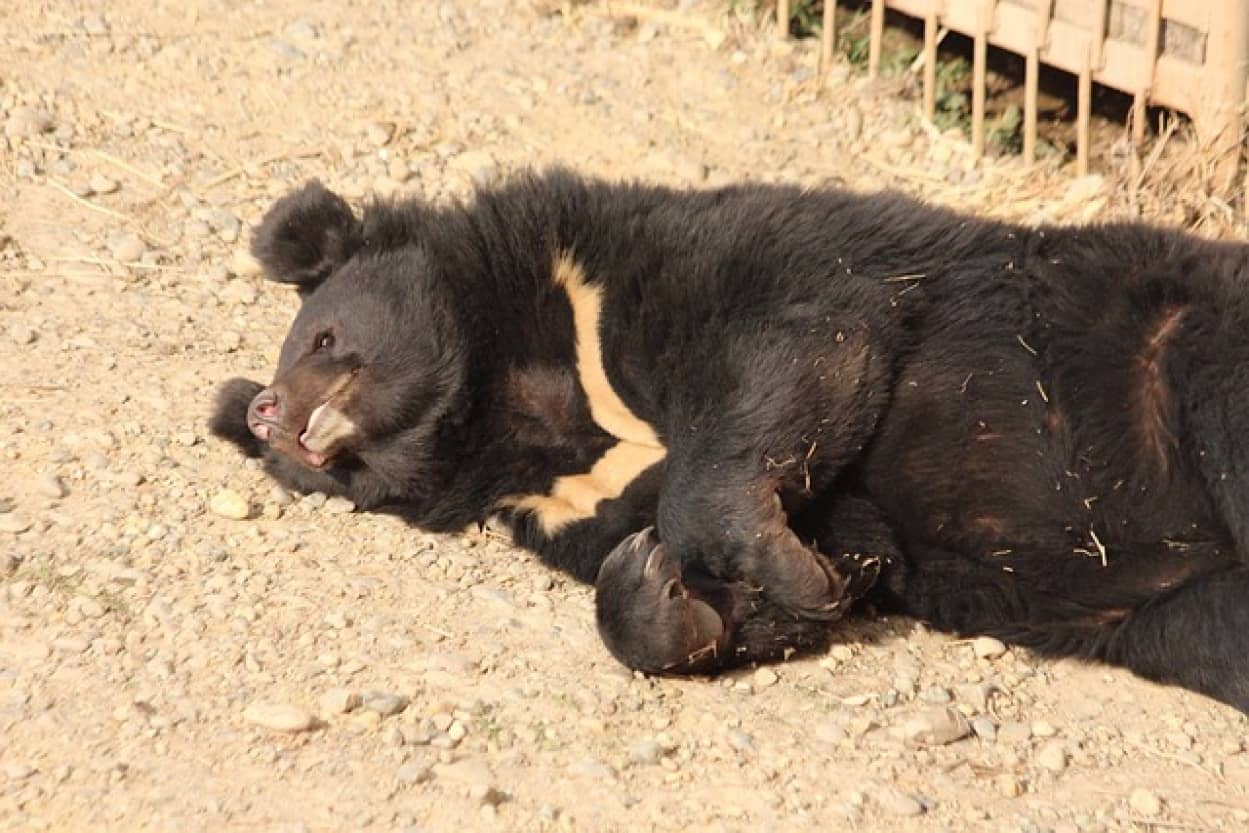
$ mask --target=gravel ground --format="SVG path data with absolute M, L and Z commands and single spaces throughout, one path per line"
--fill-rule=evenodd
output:
M 212 386 L 232 374 L 267 378 L 296 299 L 262 282 L 244 248 L 249 229 L 276 194 L 313 175 L 357 201 L 372 191 L 452 198 L 524 165 L 560 161 L 594 173 L 703 185 L 747 177 L 874 188 L 889 185 L 1011 217 L 1100 217 L 1114 182 L 1024 171 L 1010 161 L 973 167 L 962 142 L 923 130 L 887 83 L 874 89 L 843 64 L 818 75 L 811 44 L 783 44 L 709 0 L 669 5 L 477 2 L 10 2 L 0 8 L 0 643 L 0 830 L 226 831 L 698 830 L 1079 831 L 1234 831 L 1249 828 L 1249 767 L 1244 716 L 1190 693 L 1149 685 L 1116 670 L 1042 661 L 989 640 L 955 641 L 907 620 L 854 621 L 828 654 L 706 681 L 645 679 L 619 668 L 597 643 L 590 594 L 492 535 L 433 537 L 320 495 L 286 495 L 204 429 Z

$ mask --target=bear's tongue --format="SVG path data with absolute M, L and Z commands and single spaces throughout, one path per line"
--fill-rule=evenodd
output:
M 316 452 L 314 452 L 304 448 L 303 451 L 308 462 L 313 466 L 319 468 L 325 465 L 328 458 L 323 454 Z

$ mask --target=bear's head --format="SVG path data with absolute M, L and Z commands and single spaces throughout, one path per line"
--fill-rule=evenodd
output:
M 313 470 L 362 465 L 406 470 L 419 477 L 420 452 L 464 386 L 464 356 L 446 281 L 415 230 L 395 221 L 392 206 L 371 208 L 384 216 L 376 239 L 369 233 L 369 214 L 363 222 L 340 197 L 314 181 L 280 199 L 267 213 L 253 236 L 252 250 L 271 280 L 295 285 L 302 305 L 283 343 L 274 379 L 268 387 L 236 379 L 222 386 L 212 424 L 214 432 L 258 454 L 265 445 Z

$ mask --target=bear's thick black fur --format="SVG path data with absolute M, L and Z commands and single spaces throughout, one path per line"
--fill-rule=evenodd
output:
M 296 285 L 303 299 L 270 387 L 236 379 L 223 386 L 212 425 L 293 488 L 346 494 L 360 506 L 398 511 L 423 528 L 456 531 L 498 513 L 542 560 L 598 587 L 599 627 L 611 651 L 634 668 L 678 672 L 708 670 L 821 644 L 834 620 L 861 596 L 956 632 L 991 634 L 1050 653 L 1103 660 L 1249 708 L 1249 665 L 1241 641 L 1249 628 L 1249 249 L 1137 224 L 1032 229 L 955 214 L 899 197 L 750 185 L 697 192 L 597 182 L 558 171 L 517 178 L 462 206 L 436 207 L 417 201 L 374 204 L 360 217 L 316 182 L 278 201 L 255 234 L 254 250 L 272 278 Z

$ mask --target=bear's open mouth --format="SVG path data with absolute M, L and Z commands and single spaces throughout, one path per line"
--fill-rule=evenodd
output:
M 343 388 L 340 386 L 334 391 L 332 396 L 312 410 L 303 429 L 297 436 L 297 445 L 304 462 L 311 467 L 319 469 L 325 467 L 344 442 L 354 437 L 358 433 L 356 425 L 343 411 L 339 405 Z
M 330 404 L 328 400 L 315 408 L 309 416 L 306 425 L 297 438 L 297 442 L 305 460 L 308 464 L 316 468 L 322 468 L 329 462 L 328 445 L 324 440 L 324 433 L 322 429 Z

